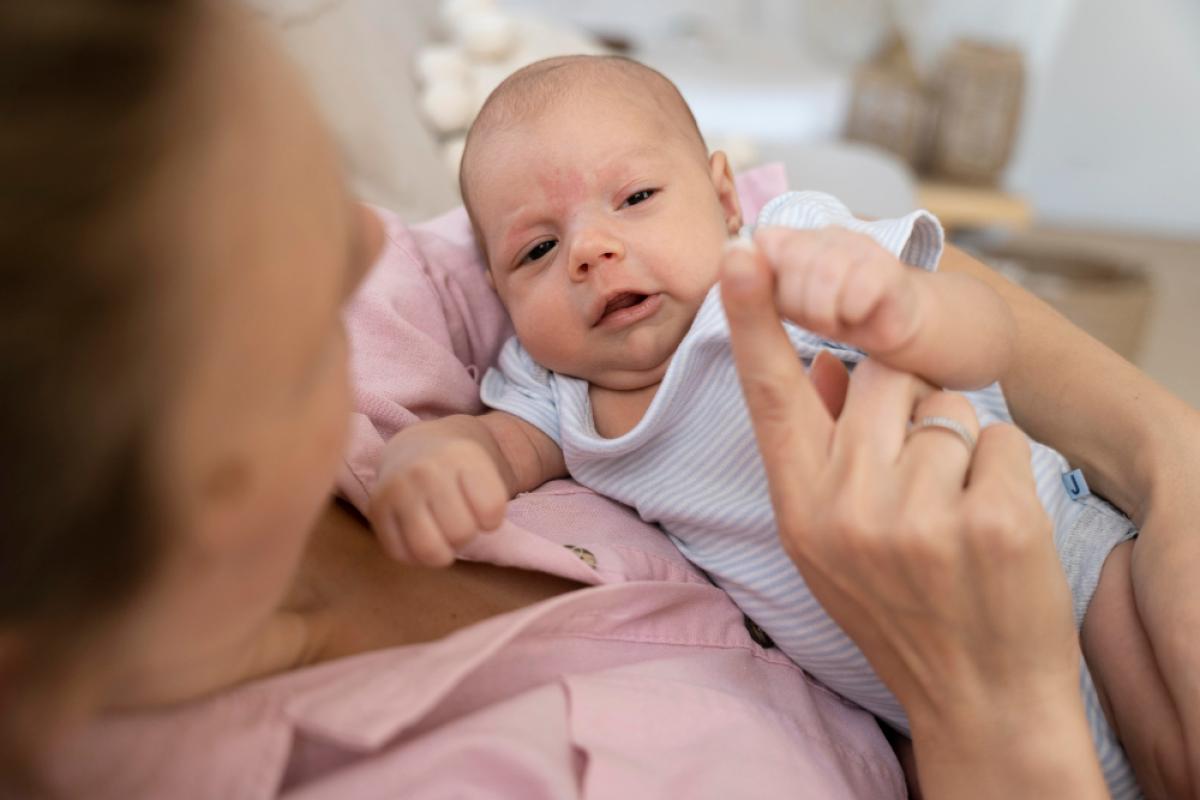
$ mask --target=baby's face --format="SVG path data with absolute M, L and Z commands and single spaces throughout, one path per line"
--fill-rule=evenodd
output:
M 717 276 L 723 245 L 741 224 L 733 182 L 722 154 L 707 158 L 699 141 L 691 141 L 653 100 L 602 89 L 586 98 L 566 100 L 532 120 L 484 134 L 471 156 L 469 195 L 495 287 L 527 351 L 544 367 L 611 389 L 635 389 L 657 383 Z

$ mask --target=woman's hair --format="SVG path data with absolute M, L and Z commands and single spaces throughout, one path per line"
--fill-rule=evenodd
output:
M 92 634 L 117 617 L 144 586 L 165 546 L 158 458 L 170 380 L 164 375 L 176 344 L 163 307 L 180 283 L 147 215 L 150 189 L 179 145 L 171 136 L 182 115 L 177 112 L 200 10 L 200 0 L 7 0 L 0 7 L 0 456 L 4 461 L 0 490 L 0 635 L 19 642 L 19 654 L 0 669 L 0 698 L 27 697 L 55 679 L 57 667 L 77 658 Z M 22 738 L 6 709 L 0 709 L 0 757 Z

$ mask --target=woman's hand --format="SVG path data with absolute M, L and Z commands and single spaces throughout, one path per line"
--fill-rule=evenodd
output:
M 780 324 L 774 285 L 774 272 L 756 252 L 734 247 L 726 256 L 721 284 L 739 371 L 767 473 L 783 545 L 826 610 L 857 643 L 909 714 L 923 787 L 928 796 L 997 795 L 1106 796 L 1085 722 L 1078 684 L 1080 656 L 1071 616 L 1069 592 L 1053 548 L 1050 524 L 1037 500 L 1025 438 L 1011 426 L 993 426 L 982 432 L 973 451 L 956 433 L 937 427 L 907 434 L 910 418 L 950 417 L 974 434 L 979 426 L 967 401 L 875 363 L 863 362 L 850 379 L 840 416 L 833 417 L 845 379 L 832 361 L 819 359 L 813 369 L 816 385 L 807 377 Z

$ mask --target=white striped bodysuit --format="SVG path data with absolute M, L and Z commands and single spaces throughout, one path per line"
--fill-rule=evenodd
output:
M 906 732 L 909 728 L 901 706 L 882 684 L 855 645 L 824 612 L 779 544 L 765 477 L 730 351 L 728 329 L 717 286 L 706 297 L 642 420 L 630 431 L 615 439 L 600 438 L 594 427 L 586 381 L 549 372 L 534 362 L 515 338 L 505 345 L 497 368 L 489 371 L 482 384 L 482 399 L 490 407 L 512 413 L 546 432 L 561 446 L 571 477 L 587 487 L 635 508 L 643 519 L 660 525 L 687 558 L 704 570 L 791 659 L 829 687 Z M 1064 489 L 1065 458 L 1050 448 L 1031 441 L 1039 497 L 1054 523 L 1056 545 L 1074 595 L 1077 626 L 1094 590 L 1103 561 L 1113 546 L 1136 533 L 1130 521 L 1094 495 L 1075 500 Z M 942 250 L 941 226 L 925 211 L 898 219 L 867 222 L 855 219 L 837 199 L 816 192 L 792 192 L 773 199 L 761 212 L 757 224 L 812 229 L 836 224 L 866 233 L 907 264 L 934 270 Z M 1094 739 L 1113 797 L 1141 796 L 1124 754 L 1106 722 L 1086 667 L 1080 677 Z M 850 363 L 862 359 L 862 353 L 788 324 L 788 334 L 800 357 L 807 362 L 824 348 Z M 1012 421 L 998 384 L 967 394 L 982 424 Z

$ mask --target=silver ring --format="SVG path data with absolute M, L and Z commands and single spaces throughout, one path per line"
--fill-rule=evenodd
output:
M 929 416 L 910 424 L 909 437 L 918 432 L 928 429 L 942 429 L 957 435 L 967 448 L 969 454 L 973 454 L 975 446 L 975 438 L 965 426 L 953 418 L 941 416 Z

